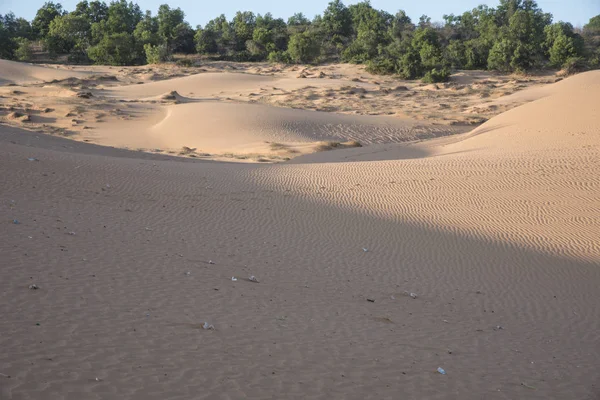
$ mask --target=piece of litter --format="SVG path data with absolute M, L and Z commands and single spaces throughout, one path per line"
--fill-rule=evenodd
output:
M 20 224 L 20 223 L 17 219 L 13 219 L 13 224 Z
M 112 186 L 110 184 L 106 184 L 106 187 L 109 188 Z
M 212 260 L 209 260 L 208 263 L 212 265 L 215 264 Z
M 36 290 L 40 288 L 35 284 L 31 284 L 30 286 L 29 284 L 29 289 L 34 290 Z
M 76 233 L 72 231 L 70 232 L 67 233 L 67 234 L 72 236 L 76 235 Z
M 448 323 L 448 320 L 443 320 L 443 322 Z
M 534 390 L 536 390 L 536 388 L 532 386 L 530 386 L 526 384 L 523 382 L 522 381 L 521 385 L 527 388 Z
M 396 299 L 394 295 L 392 295 L 389 297 L 393 300 L 395 300 Z
M 417 298 L 417 294 L 411 292 L 409 295 L 411 298 L 415 299 Z
M 29 240 L 30 239 L 34 238 L 32 236 L 28 236 Z
M 233 277 L 230 279 L 233 281 L 237 281 L 237 278 Z
M 375 302 L 375 300 L 373 299 L 367 298 L 367 301 L 370 302 Z
M 39 159 L 35 158 L 28 158 L 28 161 L 39 161 Z
M 211 324 L 207 323 L 209 322 L 204 322 L 203 327 L 202 325 L 203 329 L 208 330 L 215 330 L 215 327 Z
M 365 252 L 368 252 L 368 249 L 366 248 L 361 249 Z
M 147 231 L 152 231 L 152 229 L 147 227 L 144 229 Z
M 439 367 L 437 368 L 437 372 L 438 372 L 443 375 L 446 375 L 446 371 L 443 368 Z
M 252 275 L 248 278 L 249 280 L 249 281 L 257 283 L 259 283 L 258 279 L 253 275 Z
M 190 276 L 191 274 L 190 270 L 189 272 L 188 270 L 185 274 L 185 275 Z
M 498 325 L 493 329 L 498 330 L 503 330 L 504 328 L 502 326 Z

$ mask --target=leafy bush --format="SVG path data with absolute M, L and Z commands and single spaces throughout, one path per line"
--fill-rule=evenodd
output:
M 269 53 L 268 57 L 267 57 L 269 62 L 276 63 L 291 63 L 292 61 L 290 56 L 288 52 L 282 51 L 273 51 Z
M 170 59 L 170 55 L 167 49 L 166 45 L 153 45 L 148 43 L 144 45 L 144 49 L 146 56 L 146 60 L 148 64 L 158 64 L 162 62 L 168 61 Z
M 179 66 L 184 67 L 191 67 L 194 65 L 193 61 L 187 58 L 185 58 L 177 60 L 176 64 Z
M 88 49 L 88 55 L 91 60 L 98 64 L 121 65 L 129 65 L 141 62 L 140 61 L 140 55 L 137 49 L 132 35 L 127 33 L 119 33 L 115 34 L 108 34 L 103 37 L 97 45 L 93 46 Z
M 31 60 L 32 56 L 32 45 L 30 40 L 23 38 L 17 38 L 16 42 L 18 46 L 14 52 L 15 58 L 20 61 L 27 61 Z
M 589 65 L 584 58 L 580 57 L 572 57 L 567 60 L 562 66 L 562 70 L 565 75 L 570 75 L 585 71 L 589 69 Z
M 435 68 L 431 70 L 426 72 L 425 76 L 422 78 L 422 82 L 426 83 L 430 83 L 447 82 L 450 78 L 450 72 L 449 70 L 444 68 L 444 69 L 439 70 Z
M 291 36 L 288 46 L 288 52 L 293 62 L 300 63 L 309 63 L 315 61 L 320 54 L 320 48 L 313 35 L 308 32 L 304 32 L 302 33 L 297 33 Z
M 380 57 L 373 60 L 369 60 L 366 65 L 366 71 L 373 74 L 381 74 L 383 75 L 388 74 L 392 74 L 396 72 L 396 65 L 393 60 L 389 58 Z

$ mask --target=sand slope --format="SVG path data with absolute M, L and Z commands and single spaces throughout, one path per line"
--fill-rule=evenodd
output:
M 600 357 L 600 219 L 600 151 L 598 94 L 600 74 L 590 71 L 556 84 L 549 95 L 491 119 L 472 133 L 406 145 L 389 143 L 298 157 L 293 164 L 241 164 L 182 159 L 102 147 L 0 125 L 0 168 L 8 173 L 0 174 L 0 333 L 0 392 L 2 398 L 59 399 L 67 398 L 190 399 L 238 398 L 347 399 L 596 399 L 600 394 L 598 364 Z M 294 140 L 323 125 L 318 118 L 339 118 L 294 110 L 277 113 L 261 105 L 218 104 L 202 101 L 164 106 L 181 114 L 140 115 L 124 123 L 156 119 L 150 126 L 176 124 L 178 118 L 196 121 L 194 113 L 231 115 L 233 106 L 243 118 L 219 122 L 238 126 L 245 117 L 249 132 L 268 136 L 270 123 Z M 201 329 L 206 320 L 217 330 Z M 166 125 L 164 132 L 180 133 Z M 254 274 L 261 283 L 246 280 Z
M 83 72 L 77 72 L 68 70 L 23 63 L 5 60 L 0 59 L 0 85 L 13 84 L 27 84 L 45 82 L 73 77 L 85 77 L 90 74 Z
M 158 109 L 141 118 L 98 125 L 95 131 L 89 134 L 97 143 L 122 146 L 179 150 L 184 146 L 197 149 L 197 153 L 269 154 L 277 152 L 283 155 L 294 156 L 298 153 L 313 152 L 315 146 L 324 145 L 320 142 L 334 142 L 357 141 L 364 145 L 376 143 L 392 143 L 451 134 L 461 131 L 461 127 L 436 126 L 409 119 L 382 117 L 338 115 L 329 113 L 280 108 L 257 104 L 231 103 L 202 100 L 167 106 L 163 109 Z

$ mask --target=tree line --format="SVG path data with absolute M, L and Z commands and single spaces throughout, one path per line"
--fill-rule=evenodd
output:
M 47 2 L 40 8 L 31 22 L 10 13 L 0 17 L 0 57 L 25 61 L 32 59 L 32 42 L 38 41 L 52 58 L 67 54 L 69 62 L 120 65 L 134 65 L 167 61 L 174 53 L 203 54 L 219 59 L 238 61 L 266 61 L 288 63 L 314 63 L 337 61 L 365 64 L 370 72 L 381 74 L 396 74 L 405 79 L 423 78 L 432 82 L 447 80 L 451 69 L 487 69 L 508 72 L 523 72 L 544 67 L 567 68 L 596 68 L 600 66 L 600 15 L 594 17 L 579 31 L 568 22 L 552 22 L 552 14 L 544 13 L 534 0 L 500 0 L 497 7 L 480 6 L 460 15 L 444 15 L 444 22 L 435 23 L 425 15 L 413 22 L 402 9 L 395 14 L 373 8 L 368 0 L 348 6 L 337 0 L 330 2 L 324 12 L 311 20 L 299 12 L 286 21 L 269 14 L 257 15 L 249 11 L 237 12 L 231 21 L 222 15 L 194 29 L 185 20 L 184 11 L 162 4 L 154 16 L 150 11 L 143 12 L 137 4 L 123 0 L 115 0 L 109 3 L 84 0 L 77 4 L 75 10 L 68 12 L 59 3 Z

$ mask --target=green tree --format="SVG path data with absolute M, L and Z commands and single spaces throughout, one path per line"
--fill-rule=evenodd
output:
M 9 35 L 14 38 L 21 38 L 34 39 L 35 35 L 31 26 L 29 22 L 23 18 L 17 18 L 14 13 L 10 12 L 2 16 L 0 15 L 2 22 Z
M 582 36 L 574 32 L 573 26 L 570 23 L 559 22 L 545 27 L 545 40 L 544 44 L 548 52 L 551 65 L 558 67 L 560 67 L 566 63 L 568 59 L 583 56 L 584 48 L 584 41 Z
M 295 26 L 299 26 L 306 27 L 310 25 L 310 20 L 302 13 L 295 13 L 295 14 L 288 18 L 287 25 L 289 27 Z
M 107 18 L 92 24 L 92 28 L 94 36 L 102 38 L 105 34 L 126 33 L 133 33 L 138 23 L 143 19 L 143 14 L 138 5 L 131 2 L 127 3 L 127 0 L 117 0 L 110 3 L 107 12 Z
M 86 17 L 90 24 L 104 20 L 108 18 L 108 7 L 104 2 L 96 1 L 87 2 L 89 1 L 85 0 L 77 4 L 75 9 L 72 14 Z
M 234 35 L 235 50 L 242 51 L 246 49 L 246 42 L 252 39 L 254 30 L 256 23 L 256 18 L 253 12 L 246 11 L 242 12 L 238 11 L 233 19 L 232 24 Z
M 600 14 L 596 16 L 591 18 L 588 23 L 584 26 L 584 33 L 592 35 L 600 35 Z
M 12 59 L 14 56 L 14 52 L 17 48 L 18 45 L 5 25 L 2 16 L 0 16 L 0 58 L 8 59 Z
M 135 43 L 133 36 L 126 32 L 121 32 L 104 35 L 100 42 L 96 45 L 89 48 L 88 53 L 89 58 L 98 64 L 119 65 L 130 65 L 142 62 L 142 60 Z
M 414 31 L 415 27 L 410 18 L 403 10 L 399 10 L 392 18 L 388 34 L 390 35 L 392 39 L 401 40 L 407 37 Z
M 136 42 L 142 45 L 149 44 L 153 45 L 157 45 L 162 41 L 158 33 L 158 21 L 157 17 L 153 17 L 150 11 L 147 11 L 141 21 L 137 24 L 135 29 L 133 33 L 134 38 Z
M 584 26 L 583 30 L 583 34 L 585 50 L 591 67 L 596 68 L 600 68 L 600 15 L 591 18 L 589 22 Z
M 348 7 L 350 12 L 356 37 L 353 41 L 342 54 L 342 59 L 346 61 L 355 62 L 365 62 L 377 56 L 379 47 L 386 44 L 388 38 L 387 33 L 388 28 L 385 14 L 372 8 L 368 1 L 365 1 Z
M 80 52 L 85 52 L 91 40 L 91 26 L 86 16 L 69 13 L 55 18 L 50 24 L 48 34 L 44 40 L 45 46 L 51 53 L 62 54 L 66 54 L 70 52 L 75 48 Z
M 218 35 L 214 30 L 210 29 L 206 29 L 198 28 L 194 37 L 194 40 L 196 44 L 196 51 L 201 54 L 213 54 L 218 52 L 217 39 Z
M 178 26 L 184 22 L 184 12 L 179 8 L 171 9 L 168 5 L 164 4 L 159 7 L 157 16 L 158 22 L 158 33 L 162 40 L 166 45 L 168 50 L 171 52 L 178 37 Z
M 64 14 L 65 14 L 60 3 L 55 3 L 51 1 L 45 3 L 37 12 L 35 17 L 32 22 L 32 27 L 37 37 L 42 38 L 46 37 L 48 33 L 50 24 L 55 18 Z
M 352 17 L 348 8 L 339 0 L 331 1 L 323 14 L 322 21 L 322 28 L 326 36 L 331 39 L 340 38 L 348 38 L 352 32 Z
M 509 40 L 510 39 L 505 38 L 495 43 L 489 53 L 488 60 L 488 68 L 504 72 L 509 72 L 511 69 L 511 62 L 515 49 L 514 43 Z
M 195 52 L 195 44 L 194 40 L 195 32 L 187 22 L 182 22 L 176 26 L 174 32 L 175 36 L 172 45 L 172 51 L 177 53 L 181 53 L 190 54 Z
M 88 48 L 87 53 L 88 57 L 97 64 L 124 65 L 134 64 L 143 62 L 145 58 L 143 47 L 143 43 L 137 42 L 133 34 L 137 26 L 143 20 L 143 15 L 138 5 L 124 0 L 115 0 L 110 3 L 107 12 L 107 18 L 91 24 L 91 42 L 92 46 Z
M 423 28 L 418 28 L 415 32 L 412 41 L 412 48 L 419 53 L 421 61 L 421 65 L 426 69 L 441 68 L 443 63 L 442 52 L 438 34 L 432 27 L 427 27 Z
M 310 63 L 316 60 L 320 53 L 320 49 L 317 42 L 315 41 L 314 36 L 307 32 L 297 33 L 291 36 L 289 41 L 288 52 L 292 61 L 298 63 Z
M 467 57 L 467 49 L 464 41 L 458 40 L 451 40 L 447 47 L 444 50 L 444 58 L 452 68 L 458 68 L 456 69 L 465 68 L 468 62 Z

